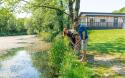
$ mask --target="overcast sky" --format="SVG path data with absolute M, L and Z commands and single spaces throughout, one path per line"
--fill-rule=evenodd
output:
M 125 0 L 81 0 L 81 7 L 80 11 L 85 12 L 113 12 L 111 11 L 117 10 L 123 7 L 125 7 Z

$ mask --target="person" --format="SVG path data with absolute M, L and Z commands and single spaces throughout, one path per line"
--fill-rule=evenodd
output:
M 81 23 L 78 25 L 78 31 L 80 36 L 81 48 L 81 56 L 82 56 L 80 61 L 82 61 L 86 60 L 87 47 L 88 39 L 88 32 L 85 24 Z
M 80 46 L 81 48 L 80 43 L 80 37 L 78 32 L 76 32 L 75 35 L 75 45 L 74 49 L 77 55 L 79 56 L 80 54 Z
M 70 44 L 72 47 L 73 48 L 74 48 L 75 40 L 74 33 L 73 35 L 74 30 L 69 30 L 65 27 L 63 30 L 63 35 L 68 37 L 70 40 Z
M 68 30 L 67 28 L 64 28 L 63 32 L 64 36 L 68 36 L 68 37 L 70 40 L 70 45 L 72 48 L 72 50 L 73 48 L 77 55 L 81 54 L 80 53 L 80 40 L 79 33 L 73 29 Z

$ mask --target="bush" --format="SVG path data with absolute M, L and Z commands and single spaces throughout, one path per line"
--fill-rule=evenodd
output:
M 52 32 L 41 32 L 39 33 L 39 37 L 43 38 L 41 39 L 48 42 L 49 42 L 53 41 L 56 36 L 57 36 L 58 32 L 54 31 Z
M 52 35 L 48 32 L 41 32 L 37 35 L 41 38 L 42 38 L 42 40 L 46 41 L 50 41 L 50 35 Z
M 59 71 L 60 71 L 61 64 L 63 61 L 65 52 L 68 50 L 67 45 L 65 43 L 64 38 L 63 40 L 60 36 L 59 38 L 56 38 L 53 43 L 52 46 L 52 47 L 50 51 L 50 52 L 49 56 L 50 54 L 51 65 L 53 70 L 52 77 L 53 78 L 59 75 Z
M 61 75 L 59 78 L 91 78 L 92 74 L 92 70 L 88 67 L 87 67 L 85 63 L 80 63 L 82 62 L 77 61 L 77 57 L 73 54 L 73 51 L 69 51 L 71 52 L 66 52 L 63 63 L 62 62 L 62 66 L 60 71 Z
M 50 56 L 51 64 L 53 71 L 53 73 L 50 73 L 53 75 L 50 77 L 55 78 L 91 78 L 92 74 L 92 70 L 88 67 L 87 68 L 87 64 L 79 62 L 77 59 L 78 58 L 75 54 L 75 53 L 68 45 L 69 43 L 67 39 L 65 38 L 63 39 L 62 37 L 58 36 L 55 38 L 55 40 L 50 51 L 50 55 L 49 53 Z

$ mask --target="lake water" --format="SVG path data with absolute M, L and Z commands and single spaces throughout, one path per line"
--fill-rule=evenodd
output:
M 31 56 L 27 51 L 23 50 L 21 51 L 19 51 L 15 54 L 17 55 L 12 56 L 9 58 L 2 61 L 0 61 L 0 78 L 40 78 L 40 73 L 38 71 L 33 65 L 32 61 Z

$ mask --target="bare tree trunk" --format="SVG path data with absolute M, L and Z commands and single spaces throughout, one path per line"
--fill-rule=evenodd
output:
M 78 20 L 79 14 L 80 4 L 80 0 L 69 0 L 69 7 L 68 5 L 69 9 L 69 13 L 71 21 L 71 26 L 75 21 L 77 18 Z M 75 7 L 73 6 L 75 3 Z
M 69 0 L 68 5 L 69 9 L 69 13 L 71 20 L 72 24 L 74 19 L 73 8 L 73 1 L 71 0 Z
M 80 0 L 76 0 L 75 7 L 75 16 L 74 14 L 75 18 L 76 19 L 77 19 L 79 15 L 80 4 Z

